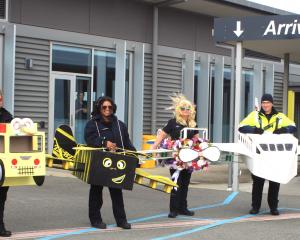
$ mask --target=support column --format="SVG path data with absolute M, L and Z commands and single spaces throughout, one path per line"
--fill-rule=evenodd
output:
M 183 89 L 183 93 L 187 98 L 193 102 L 194 100 L 194 82 L 195 56 L 195 52 L 190 52 L 186 54 L 185 59 L 185 63 L 184 61 L 185 66 L 184 73 Z
M 209 86 L 209 81 L 210 61 L 210 56 L 206 54 L 204 55 L 205 54 L 201 55 L 200 66 L 200 78 L 198 83 L 197 92 L 197 104 L 196 102 L 197 108 L 197 125 L 201 128 L 208 128 L 209 124 L 208 120 L 209 112 L 209 90 L 208 92 Z
M 267 64 L 265 70 L 266 70 L 265 77 L 265 93 L 269 93 L 273 95 L 274 93 L 274 64 Z
M 116 114 L 119 120 L 124 121 L 125 117 L 125 81 L 126 61 L 126 41 L 121 41 L 117 43 L 116 48 L 116 71 L 115 90 L 115 94 L 114 99 L 115 97 L 115 102 L 117 105 L 117 112 Z
M 254 111 L 255 102 L 255 98 L 258 98 L 258 101 L 260 101 L 262 95 L 263 87 L 263 71 L 262 64 L 260 63 L 256 64 L 254 64 L 254 73 L 253 84 L 253 88 L 252 103 L 253 109 Z
M 290 59 L 290 55 L 289 53 L 285 53 L 284 56 L 284 71 L 283 88 L 283 113 L 286 114 L 287 114 L 288 106 L 287 104 L 288 100 L 288 92 L 289 74 L 289 69 Z
M 143 123 L 143 116 L 144 82 L 144 44 L 139 44 L 139 45 L 135 47 L 134 56 L 134 63 L 133 86 L 133 93 L 131 97 L 133 102 L 133 109 L 132 118 L 133 126 L 132 130 L 133 136 L 132 135 L 133 145 L 138 149 L 142 149 L 142 145 Z
M 152 134 L 156 134 L 156 123 L 157 113 L 156 115 L 157 107 L 157 78 L 158 52 L 158 7 L 154 5 L 153 10 L 153 33 L 152 52 L 152 109 L 151 126 L 151 130 Z
M 238 128 L 240 120 L 240 112 L 241 106 L 240 102 L 241 94 L 241 88 L 242 68 L 242 42 L 237 42 L 236 45 L 236 63 L 235 88 L 235 109 L 234 130 L 234 142 L 237 143 L 238 141 Z M 233 191 L 238 191 L 239 189 L 239 180 L 238 182 L 239 171 L 238 156 L 236 155 L 234 156 L 233 171 Z
M 8 111 L 14 115 L 14 100 L 15 78 L 15 59 L 16 37 L 16 25 L 12 24 L 11 25 L 7 25 L 5 28 L 4 37 L 4 54 L 3 63 L 4 61 L 3 68 L 3 83 L 2 88 L 3 86 L 4 102 L 4 106 Z
M 217 56 L 215 60 L 215 68 L 214 97 L 214 105 L 213 132 L 213 141 L 216 142 L 222 142 L 222 136 L 223 116 L 223 95 L 224 75 L 224 57 L 221 57 Z

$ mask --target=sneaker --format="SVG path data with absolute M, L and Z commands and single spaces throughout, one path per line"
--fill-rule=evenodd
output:
M 194 216 L 195 212 L 193 211 L 187 210 L 189 209 L 183 209 L 185 210 L 180 210 L 179 213 L 180 215 L 193 216 Z
M 249 212 L 249 214 L 253 214 L 254 215 L 259 213 L 259 210 L 254 208 L 252 208 Z
M 178 212 L 171 212 L 168 214 L 168 218 L 176 218 L 178 214 L 176 213 Z
M 11 232 L 11 231 L 6 230 L 5 227 L 1 227 L 0 230 L 0 236 L 3 237 L 10 237 L 12 233 Z
M 127 222 L 122 222 L 124 223 L 117 223 L 117 226 L 124 229 L 131 229 L 131 224 Z
M 279 209 L 271 209 L 270 211 L 271 215 L 277 216 L 280 215 L 280 214 L 278 210 Z
M 94 222 L 96 223 L 91 223 L 91 225 L 92 227 L 102 229 L 106 229 L 107 226 L 106 225 L 104 222 Z

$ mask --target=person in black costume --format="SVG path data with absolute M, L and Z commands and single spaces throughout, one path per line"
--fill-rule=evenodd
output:
M 85 129 L 85 140 L 88 146 L 93 147 L 104 147 L 111 151 L 116 151 L 116 148 L 121 148 L 136 151 L 135 147 L 131 143 L 126 125 L 115 116 L 116 109 L 116 105 L 110 97 L 100 97 L 96 103 L 92 115 L 92 119 L 87 122 Z M 106 225 L 102 220 L 100 211 L 103 203 L 102 194 L 103 186 L 95 185 L 90 185 L 89 202 L 89 215 L 91 226 L 96 228 L 105 229 Z M 114 188 L 109 188 L 111 199 L 112 201 L 113 213 L 118 227 L 125 229 L 130 229 L 131 225 L 127 222 L 123 199 L 122 190 Z
M 11 236 L 11 232 L 7 230 L 6 229 L 4 223 L 4 213 L 5 203 L 7 196 L 7 194 L 9 187 L 7 186 L 3 187 L 0 187 L 0 236 L 3 237 L 9 237 Z M 10 123 L 13 118 L 11 114 L 3 107 L 3 96 L 1 90 L 0 92 L 0 123 Z
M 171 98 L 173 102 L 174 113 L 175 117 L 169 120 L 168 122 L 159 134 L 155 142 L 152 146 L 152 149 L 156 149 L 162 141 L 165 138 L 169 135 L 172 140 L 176 140 L 180 138 L 180 132 L 184 127 L 196 128 L 195 115 L 196 113 L 194 104 L 189 101 L 182 95 L 178 95 Z M 187 200 L 188 188 L 192 173 L 185 169 L 181 170 L 178 178 L 177 183 L 179 187 L 177 190 L 173 189 L 171 193 L 170 200 L 170 212 L 168 216 L 170 218 L 175 218 L 178 214 L 190 216 L 194 216 L 194 212 L 189 210 L 187 204 Z M 198 137 L 198 131 L 188 131 L 187 139 L 191 139 L 194 137 Z M 170 169 L 171 177 L 176 170 L 174 169 Z

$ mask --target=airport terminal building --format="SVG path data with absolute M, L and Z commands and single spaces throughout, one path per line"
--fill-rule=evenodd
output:
M 48 148 L 51 147 L 55 128 L 61 124 L 70 124 L 78 141 L 83 143 L 83 127 L 92 109 L 93 103 L 99 96 L 109 95 L 116 101 L 118 118 L 126 122 L 135 145 L 140 148 L 143 134 L 153 134 L 166 123 L 173 114 L 167 108 L 171 103 L 169 97 L 173 92 L 181 92 L 197 104 L 197 118 L 198 126 L 208 128 L 212 141 L 229 141 L 233 131 L 234 97 L 234 47 L 215 43 L 212 36 L 214 17 L 230 17 L 283 14 L 287 12 L 240 0 L 74 0 L 0 0 L 0 51 L 2 55 L 0 67 L 0 85 L 4 93 L 5 107 L 12 112 L 15 117 L 29 117 L 36 121 L 44 121 L 46 133 L 48 137 Z M 245 49 L 244 53 L 242 77 L 241 98 L 242 109 L 241 118 L 254 109 L 254 97 L 260 97 L 264 91 L 273 94 L 276 108 L 281 112 L 283 104 L 283 63 L 281 59 Z M 300 127 L 300 65 L 295 63 L 290 65 L 290 78 L 288 88 L 292 96 L 288 103 L 293 109 L 294 120 Z M 87 112 L 79 114 L 78 106 L 86 108 Z

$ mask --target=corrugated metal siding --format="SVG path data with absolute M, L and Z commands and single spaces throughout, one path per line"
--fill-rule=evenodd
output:
M 274 101 L 274 107 L 275 107 L 277 111 L 282 112 L 283 106 L 283 73 L 279 72 L 275 72 L 274 75 L 274 95 L 273 93 Z
M 0 19 L 5 19 L 6 18 L 5 14 L 6 16 L 6 0 L 0 0 Z
M 151 134 L 151 122 L 152 102 L 152 55 L 150 54 L 145 54 L 144 59 L 144 100 L 143 113 L 144 117 L 143 122 L 143 134 Z
M 48 115 L 49 109 L 48 110 L 49 89 L 49 72 L 50 50 L 50 41 L 17 36 L 16 41 L 16 51 L 15 74 L 15 99 L 14 116 L 22 118 L 27 117 L 31 118 L 34 122 L 45 121 L 45 127 L 48 128 Z M 25 65 L 26 59 L 33 59 L 33 68 L 30 70 L 26 69 Z
M 172 111 L 165 109 L 170 107 L 172 103 L 169 97 L 174 93 L 182 92 L 182 74 L 183 76 L 182 67 L 182 59 L 173 57 L 158 55 L 158 66 L 157 75 L 158 79 L 157 86 L 157 120 L 156 125 L 157 129 L 163 127 L 172 116 Z

